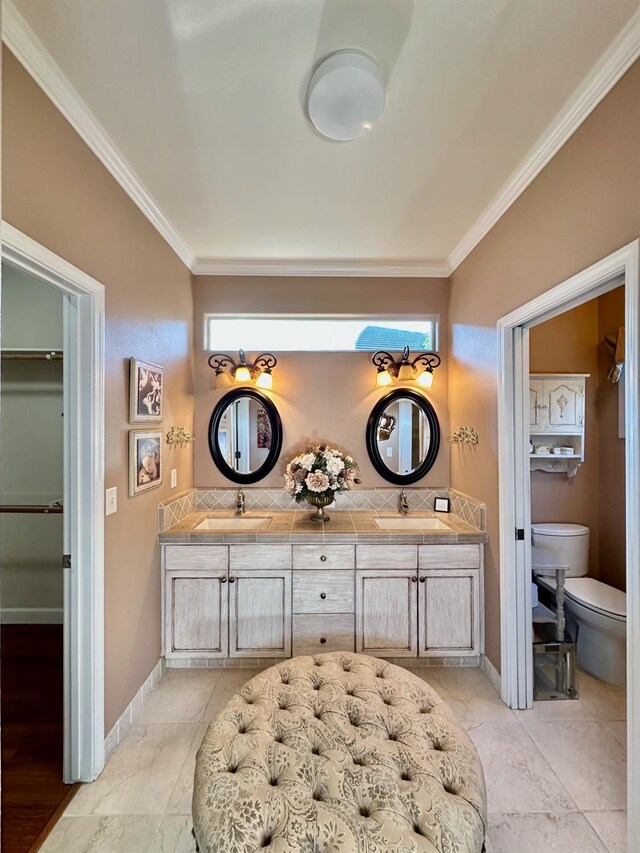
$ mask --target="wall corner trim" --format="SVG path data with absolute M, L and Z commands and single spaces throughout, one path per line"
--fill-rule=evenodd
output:
M 26 70 L 75 130 L 187 267 L 192 270 L 196 258 L 187 243 L 167 217 L 130 165 L 45 47 L 18 11 L 12 0 L 5 0 L 3 5 L 2 40 Z
M 272 258 L 235 259 L 229 258 L 198 258 L 192 271 L 194 275 L 259 276 L 283 276 L 362 277 L 410 277 L 423 278 L 428 277 L 447 278 L 451 272 L 447 261 L 431 262 L 419 259 L 348 259 L 302 258 L 298 259 Z
M 531 183 L 603 99 L 623 75 L 640 56 L 640 10 L 637 10 L 591 71 L 574 92 L 513 174 L 450 254 L 448 264 L 452 272 L 458 267 Z

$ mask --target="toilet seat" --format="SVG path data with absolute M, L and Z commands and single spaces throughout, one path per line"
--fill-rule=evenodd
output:
M 594 612 L 619 621 L 626 622 L 626 593 L 595 579 L 586 577 L 570 577 L 565 579 L 565 597 Z M 556 582 L 554 578 L 538 577 L 539 584 L 554 592 L 556 588 Z

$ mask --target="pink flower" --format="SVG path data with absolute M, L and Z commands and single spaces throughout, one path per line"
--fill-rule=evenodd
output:
M 326 491 L 329 486 L 329 478 L 323 473 L 318 471 L 314 471 L 307 476 L 305 481 L 308 489 L 313 492 L 320 493 Z

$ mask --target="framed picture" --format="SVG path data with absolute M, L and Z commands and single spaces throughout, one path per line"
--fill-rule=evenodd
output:
M 129 419 L 130 423 L 158 423 L 162 421 L 163 410 L 164 370 L 162 366 L 130 358 L 130 408 Z
M 446 498 L 436 497 L 434 501 L 434 512 L 444 512 L 448 513 L 450 510 L 450 499 Z
M 129 430 L 129 497 L 134 496 L 160 485 L 163 479 L 162 444 L 162 432 L 158 430 L 147 431 L 141 430 Z
M 271 424 L 266 412 L 264 409 L 258 409 L 257 414 L 257 447 L 261 449 L 271 449 Z

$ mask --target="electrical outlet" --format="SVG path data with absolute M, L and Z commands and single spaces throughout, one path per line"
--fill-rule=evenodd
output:
M 113 487 L 106 490 L 105 495 L 105 515 L 108 516 L 113 514 L 117 512 L 117 487 Z
M 177 484 L 177 469 L 171 469 L 171 489 L 176 488 Z
M 389 447 L 387 448 L 386 449 L 386 454 L 388 458 L 391 458 L 393 455 L 393 448 Z

